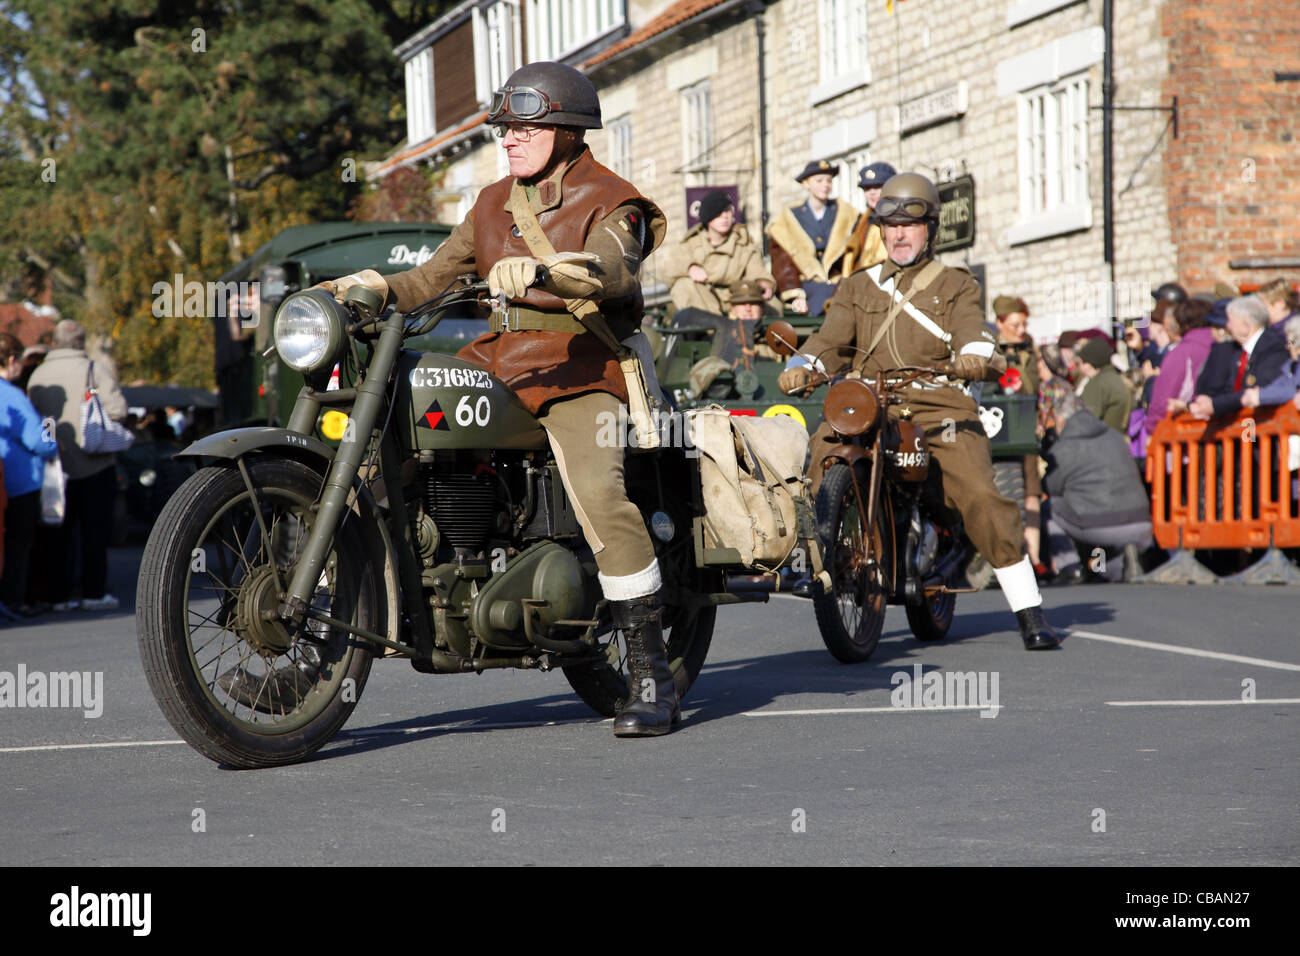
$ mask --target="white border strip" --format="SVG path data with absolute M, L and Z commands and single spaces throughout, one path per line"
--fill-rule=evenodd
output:
M 1072 629 L 1068 632 L 1069 636 L 1074 636 L 1101 641 L 1174 653 L 1277 669 L 1293 671 L 1300 671 L 1300 664 L 1295 664 L 1233 654 L 1190 648 L 1177 645 L 1106 635 L 1093 632 Z

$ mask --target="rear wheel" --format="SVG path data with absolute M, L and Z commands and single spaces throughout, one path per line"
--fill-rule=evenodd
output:
M 816 504 L 818 527 L 824 548 L 823 563 L 832 580 L 832 588 L 813 599 L 815 614 L 824 643 L 835 658 L 846 664 L 866 661 L 875 650 L 882 632 L 894 566 L 892 530 L 885 500 L 881 500 L 875 523 L 869 529 L 859 505 L 850 466 L 836 463 L 826 474 L 819 491 Z
M 629 695 L 628 652 L 622 631 L 615 629 L 609 633 L 603 648 L 606 660 L 602 663 L 564 667 L 564 674 L 573 689 L 588 706 L 605 717 L 616 717 Z M 672 670 L 679 700 L 683 698 L 698 677 L 710 647 L 716 615 L 716 606 L 706 606 L 693 609 L 678 608 L 670 619 L 670 608 L 665 608 L 664 635 L 668 660 Z
M 310 619 L 295 633 L 275 619 L 275 607 L 311 532 L 322 478 L 300 462 L 269 458 L 248 460 L 255 500 L 238 471 L 228 466 L 203 468 L 176 490 L 150 534 L 141 568 L 136 615 L 145 674 L 166 718 L 188 743 L 211 760 L 237 768 L 267 767 L 301 761 L 333 737 L 352 712 L 368 678 L 371 661 L 369 646 L 339 629 Z M 378 630 L 378 579 L 365 549 L 360 524 L 352 514 L 337 535 L 309 605 L 315 610 L 368 630 Z
M 664 600 L 662 626 L 668 661 L 672 669 L 678 697 L 681 701 L 698 678 L 710 648 L 716 617 L 716 605 L 689 602 L 692 598 L 722 589 L 713 571 L 698 569 L 695 565 L 690 516 L 678 502 L 665 502 L 677 532 L 669 542 L 662 542 L 651 533 L 663 582 L 661 594 L 686 598 L 680 605 Z M 564 674 L 574 691 L 596 712 L 607 717 L 617 716 L 629 696 L 628 649 L 621 630 L 613 629 L 604 637 L 604 662 L 564 667 Z M 657 500 L 657 494 L 645 488 L 640 476 L 633 472 L 628 484 L 630 498 L 641 503 L 643 514 L 652 511 L 644 502 Z M 681 475 L 670 470 L 675 462 L 663 462 L 665 482 L 685 481 Z

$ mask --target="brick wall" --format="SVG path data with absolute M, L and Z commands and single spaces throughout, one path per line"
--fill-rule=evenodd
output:
M 1220 279 L 1234 284 L 1259 283 L 1280 274 L 1297 279 L 1300 269 L 1232 269 L 1228 262 L 1249 257 L 1300 257 L 1300 151 L 1295 140 L 1300 122 L 1300 81 L 1274 82 L 1274 71 L 1300 72 L 1300 17 L 1293 0 L 1254 2 L 1246 0 L 1166 0 L 1160 22 L 1169 47 L 1170 70 L 1164 84 L 1165 96 L 1179 95 L 1181 136 L 1166 149 L 1162 163 L 1169 182 L 1170 217 L 1178 240 L 1178 271 L 1185 284 L 1201 289 Z

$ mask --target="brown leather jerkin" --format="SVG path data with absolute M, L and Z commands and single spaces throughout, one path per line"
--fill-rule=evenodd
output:
M 629 416 L 636 430 L 637 448 L 645 451 L 661 447 L 661 438 L 656 423 L 656 412 L 660 403 L 651 396 L 639 356 L 619 342 L 595 303 L 588 298 L 573 299 L 561 298 L 562 302 L 574 317 L 613 351 L 618 359 L 627 387 Z M 538 258 L 554 255 L 556 251 L 533 212 L 522 184 L 516 179 L 511 188 L 510 203 L 512 216 L 521 236 L 534 256 Z

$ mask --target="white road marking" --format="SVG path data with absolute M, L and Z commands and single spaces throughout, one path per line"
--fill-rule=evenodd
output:
M 1292 704 L 1300 704 L 1300 698 L 1281 698 L 1275 699 L 1242 700 L 1238 699 L 1214 700 L 1157 700 L 1135 701 L 1106 701 L 1106 705 L 1113 706 L 1131 707 L 1142 706 L 1216 706 L 1239 705 Z
M 589 724 L 612 723 L 612 718 L 595 718 L 566 720 L 503 722 L 477 724 L 472 722 L 462 722 L 406 728 L 341 731 L 333 739 L 359 739 L 389 735 L 405 735 L 438 730 L 481 730 L 557 726 L 573 724 Z M 184 740 L 153 740 L 51 745 L 43 745 L 0 748 L 0 754 L 9 753 L 157 746 L 164 746 L 186 744 Z
M 889 706 L 877 707 L 786 710 L 776 710 L 744 712 L 744 716 L 758 717 L 855 714 L 876 713 L 890 713 L 987 710 L 993 709 L 994 704 L 981 705 L 949 705 L 916 707 L 912 706 L 899 707 Z M 1006 709 L 1003 705 L 998 705 L 999 710 Z
M 13 753 L 43 751 L 77 750 L 111 748 L 178 745 L 186 742 L 182 740 L 156 740 L 152 741 L 132 741 L 30 746 L 0 748 L 0 753 Z
M 1300 671 L 1300 664 L 1295 664 L 1245 656 L 1185 647 L 1176 645 L 1101 634 L 1093 632 L 1071 629 L 1068 635 L 1089 639 L 1193 656 L 1283 670 Z

